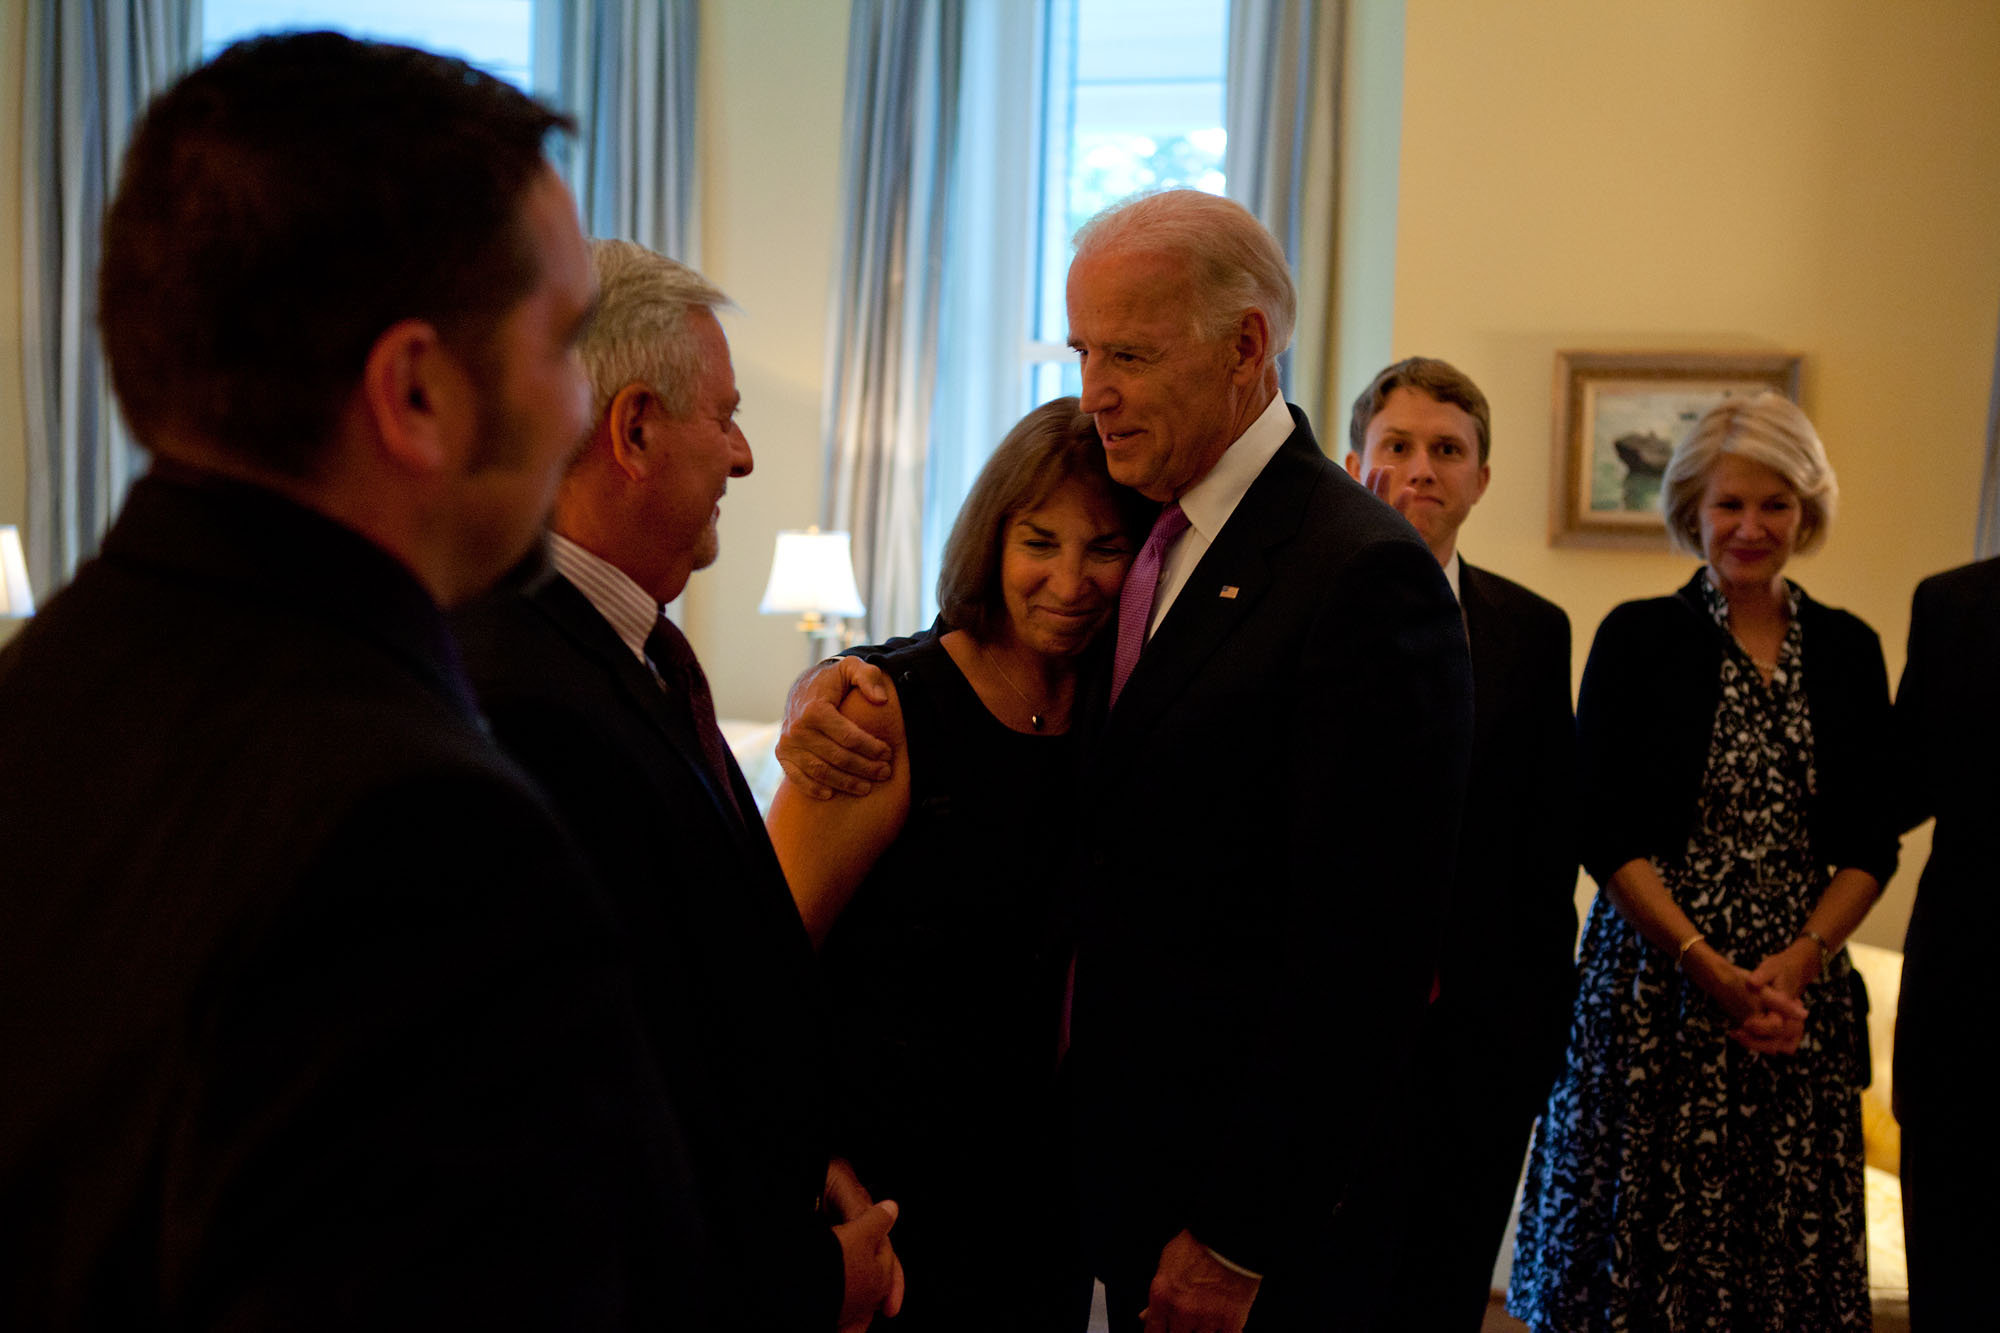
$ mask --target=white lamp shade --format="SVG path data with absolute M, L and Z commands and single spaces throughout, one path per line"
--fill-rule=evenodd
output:
M 777 534 L 771 573 L 758 610 L 766 614 L 817 614 L 834 617 L 857 617 L 865 613 L 853 572 L 849 532 L 822 532 L 815 530 L 783 530 Z
M 33 615 L 35 609 L 22 546 L 17 527 L 0 525 L 0 618 L 25 618 Z

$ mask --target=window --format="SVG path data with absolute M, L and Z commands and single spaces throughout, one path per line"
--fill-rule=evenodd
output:
M 1180 186 L 1224 193 L 1226 55 L 1228 32 L 1228 0 L 1050 0 L 1040 173 L 1033 343 L 1027 352 L 1031 382 L 1021 412 L 1059 395 L 1080 393 L 1080 374 L 1066 343 L 1065 287 L 1070 239 L 1083 223 L 1112 202 L 1143 190 Z
M 412 45 L 454 56 L 527 91 L 531 86 L 534 43 L 534 0 L 204 0 L 202 15 L 202 58 L 206 61 L 232 42 L 261 32 L 330 29 L 357 37 Z
M 1081 390 L 1077 359 L 1067 346 L 1066 282 L 1072 234 L 1099 209 L 1139 190 L 1177 185 L 1222 193 L 1229 0 L 988 0 L 968 5 L 929 453 L 924 476 L 923 613 L 931 616 L 942 548 L 971 483 L 1008 428 L 1035 405 Z

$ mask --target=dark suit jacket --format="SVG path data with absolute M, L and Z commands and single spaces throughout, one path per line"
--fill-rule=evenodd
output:
M 1460 599 L 1469 635 L 1474 690 L 1472 755 L 1459 865 L 1443 956 L 1438 1017 L 1448 1019 L 1461 1055 L 1478 1066 L 1467 1070 L 1469 1099 L 1507 1098 L 1532 1116 L 1546 1095 L 1564 1049 L 1575 982 L 1577 848 L 1574 817 L 1575 736 L 1570 697 L 1571 642 L 1569 620 L 1560 608 L 1522 586 L 1460 561 Z
M 1903 828 L 1936 816 L 1933 840 L 1908 927 L 1895 1048 L 1895 1084 L 1902 1113 L 1914 1124 L 1926 1114 L 1929 1082 L 1966 1060 L 1968 1033 L 1982 1030 L 1975 1015 L 1993 1012 L 1988 945 L 2000 928 L 2000 719 L 2000 557 L 1936 575 L 1920 584 L 1914 596 L 1907 661 L 1894 706 L 1902 758 L 1897 770 Z
M 1182 1228 L 1232 1261 L 1268 1274 L 1301 1271 L 1369 1142 L 1382 1090 L 1399 1079 L 1429 992 L 1454 849 L 1471 732 L 1471 685 L 1461 616 L 1435 560 L 1405 522 L 1322 456 L 1301 413 L 1293 433 L 1255 481 L 1159 626 L 1096 740 L 1086 778 L 1088 864 L 1069 1071 L 1077 1095 L 1086 1217 L 1103 1265 L 1107 1246 L 1150 1273 L 1159 1245 Z
M 1699 572 L 1674 596 L 1624 603 L 1610 613 L 1597 632 L 1582 680 L 1578 702 L 1579 778 L 1584 793 L 1584 867 L 1600 885 L 1617 869 L 1633 859 L 1678 857 L 1694 825 L 1720 688 L 1720 666 L 1727 639 L 1703 606 Z M 1807 815 L 1815 855 L 1828 866 L 1859 868 L 1886 883 L 1897 867 L 1898 841 L 1887 778 L 1893 758 L 1886 673 L 1876 633 L 1855 616 L 1804 597 L 1800 612 L 1804 674 L 1812 724 L 1818 785 Z
M 15 1328 L 656 1326 L 703 1271 L 674 1126 L 610 941 L 608 916 L 557 822 L 527 781 L 480 733 L 441 615 L 403 567 L 350 531 L 266 492 L 232 483 L 155 475 L 139 482 L 98 557 L 0 656 L 0 1325 Z
M 1487 1307 L 1493 1261 L 1503 1237 L 1533 1119 L 1541 1110 L 1565 1048 L 1575 984 L 1574 724 L 1570 704 L 1570 626 L 1562 610 L 1518 585 L 1460 561 L 1460 601 L 1471 641 L 1474 731 L 1460 852 L 1440 967 L 1440 994 L 1425 1018 L 1402 1143 L 1385 1145 L 1363 1183 L 1362 1231 L 1343 1250 L 1348 1268 L 1365 1276 L 1374 1265 L 1395 1274 L 1371 1325 L 1390 1330 L 1476 1329 Z
M 618 904 L 649 1030 L 686 1127 L 733 1317 L 756 1329 L 831 1328 L 838 1311 L 844 1275 L 837 1238 L 817 1209 L 828 1161 L 825 1015 L 813 950 L 745 782 L 730 764 L 738 817 L 712 783 L 680 700 L 672 700 L 582 593 L 551 570 L 525 588 L 489 598 L 455 617 L 469 671 L 499 741 L 545 786 Z

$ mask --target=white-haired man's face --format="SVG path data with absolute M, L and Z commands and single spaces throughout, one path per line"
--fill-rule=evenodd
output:
M 648 455 L 645 482 L 650 495 L 646 533 L 662 572 L 650 588 L 663 602 L 678 596 L 691 572 L 713 564 L 719 551 L 720 504 L 730 478 L 748 475 L 754 465 L 750 448 L 736 419 L 740 402 L 727 341 L 713 312 L 700 309 L 689 314 L 691 333 L 700 350 L 701 371 L 695 382 L 690 411 L 682 418 L 668 418 L 655 400 L 642 425 Z
M 1183 259 L 1163 252 L 1109 249 L 1078 256 L 1068 275 L 1069 344 L 1080 356 L 1083 385 L 1081 408 L 1093 415 L 1113 478 L 1154 500 L 1174 500 L 1206 475 L 1263 404 L 1251 403 L 1261 379 L 1261 358 L 1246 363 L 1238 338 L 1204 336 L 1197 327 L 1194 286 Z

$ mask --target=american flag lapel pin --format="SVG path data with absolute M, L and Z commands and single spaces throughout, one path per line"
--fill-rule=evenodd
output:
M 1219 596 L 1224 599 L 1234 599 L 1238 596 L 1239 588 L 1237 585 L 1223 585 L 1220 590 Z

